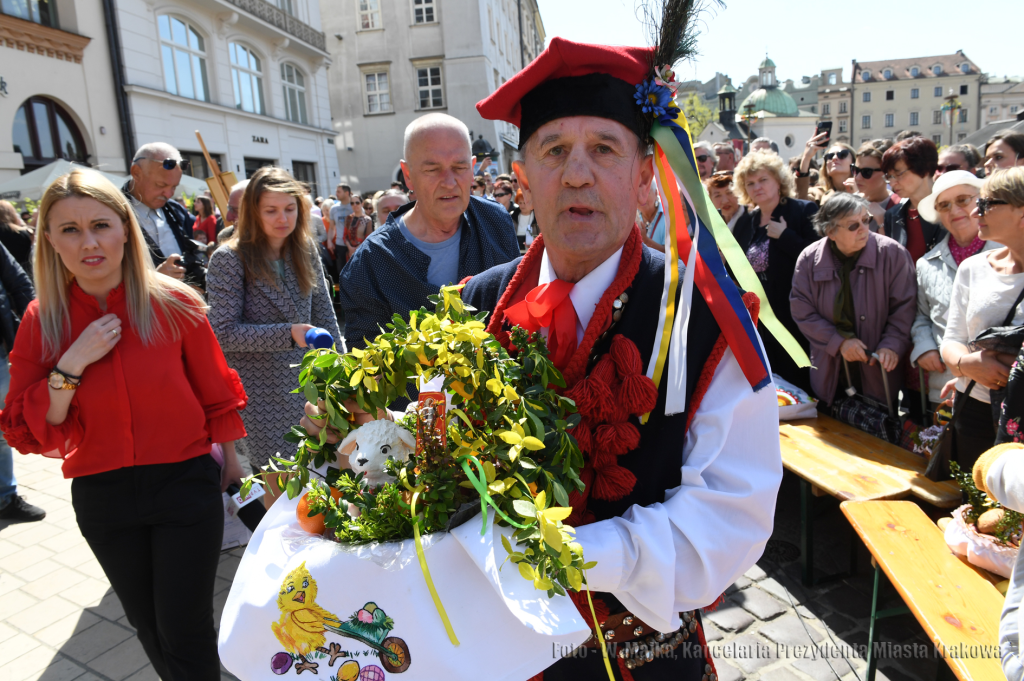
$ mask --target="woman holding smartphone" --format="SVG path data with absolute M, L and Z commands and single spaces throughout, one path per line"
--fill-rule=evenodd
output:
M 0 425 L 9 443 L 19 451 L 63 459 L 63 476 L 72 479 L 71 494 L 79 528 L 104 571 L 157 674 L 168 681 L 218 680 L 221 675 L 213 615 L 213 591 L 223 532 L 222 489 L 241 475 L 231 442 L 246 435 L 239 413 L 247 399 L 236 374 L 228 368 L 207 320 L 202 298 L 189 286 L 155 271 L 135 212 L 119 189 L 94 170 L 77 170 L 54 181 L 41 200 L 35 264 L 38 299 L 28 305 L 11 353 L 11 383 Z M 209 454 L 214 443 L 226 443 L 224 474 Z

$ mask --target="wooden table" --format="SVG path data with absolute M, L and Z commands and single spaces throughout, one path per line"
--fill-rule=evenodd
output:
M 921 457 L 825 415 L 816 418 L 780 423 L 780 442 L 784 467 L 801 479 L 801 554 L 803 582 L 809 585 L 813 580 L 813 543 L 814 497 L 829 496 L 842 500 L 889 500 L 914 496 L 940 508 L 953 508 L 960 504 L 961 492 L 954 481 L 934 482 L 924 476 L 926 460 Z
M 948 548 L 941 532 L 916 504 L 906 501 L 846 501 L 841 504 L 842 510 L 874 559 L 876 565 L 868 643 L 867 681 L 874 681 L 876 661 L 874 656 L 875 626 L 876 619 L 908 612 L 913 614 L 938 649 L 956 678 L 961 680 L 994 681 L 1003 678 L 999 652 L 998 629 L 1004 598 L 981 570 L 963 561 Z M 899 593 L 907 608 L 878 610 L 878 597 L 880 578 L 883 572 Z

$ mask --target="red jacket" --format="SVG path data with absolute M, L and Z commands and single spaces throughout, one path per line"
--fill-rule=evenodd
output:
M 64 460 L 62 471 L 67 479 L 131 466 L 180 462 L 210 452 L 212 442 L 230 442 L 247 435 L 238 411 L 246 406 L 247 397 L 235 371 L 229 369 L 207 319 L 203 316 L 194 326 L 182 321 L 181 338 L 146 347 L 129 325 L 123 284 L 107 295 L 107 311 L 121 318 L 123 337 L 106 356 L 86 368 L 63 423 L 53 427 L 44 420 L 50 404 L 47 379 L 57 360 L 44 357 L 37 300 L 29 304 L 10 356 L 11 383 L 0 418 L 0 425 L 10 445 L 22 453 L 39 453 Z M 70 334 L 61 347 L 61 355 L 91 322 L 104 315 L 95 299 L 73 282 L 69 287 Z M 154 307 L 154 322 L 164 316 Z

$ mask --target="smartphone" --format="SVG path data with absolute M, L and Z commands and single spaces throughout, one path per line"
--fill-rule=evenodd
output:
M 823 132 L 827 134 L 826 138 L 820 146 L 826 146 L 830 143 L 831 137 L 831 132 L 833 124 L 832 121 L 821 121 L 817 123 L 815 134 L 815 137 Z

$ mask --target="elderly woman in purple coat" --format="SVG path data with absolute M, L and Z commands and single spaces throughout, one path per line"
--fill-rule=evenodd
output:
M 831 404 L 838 391 L 848 387 L 847 375 L 841 366 L 845 357 L 850 367 L 850 382 L 860 392 L 882 403 L 886 400 L 879 362 L 888 373 L 890 395 L 895 399 L 902 384 L 903 371 L 894 371 L 911 344 L 910 332 L 916 313 L 916 279 L 913 263 L 908 251 L 893 239 L 871 232 L 867 200 L 855 195 L 835 192 L 823 204 L 815 217 L 815 228 L 823 238 L 804 249 L 796 263 L 790 298 L 792 317 L 810 343 L 811 387 L 822 403 Z

